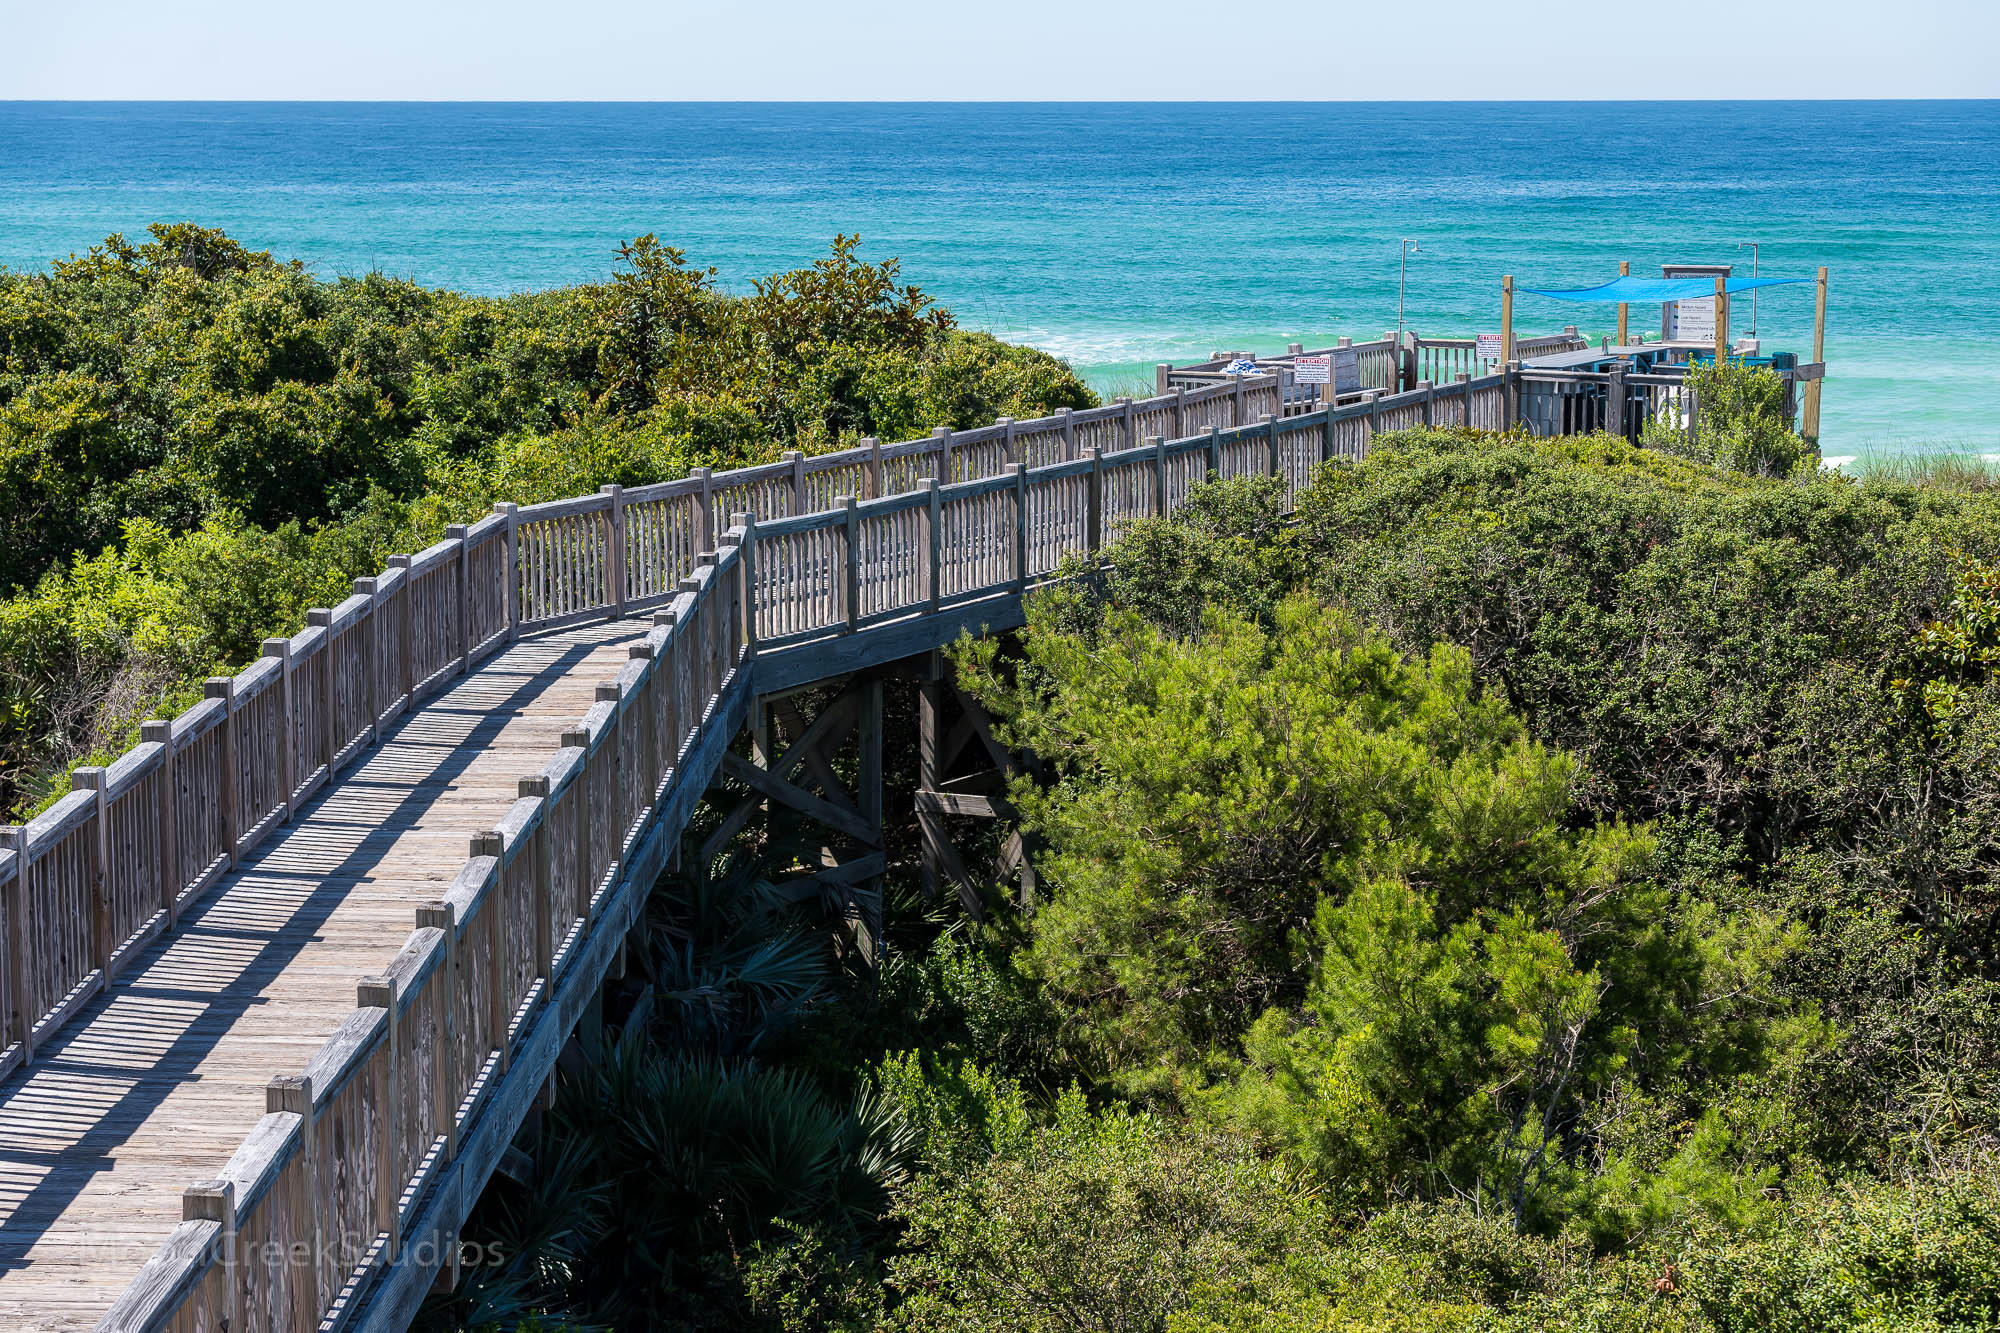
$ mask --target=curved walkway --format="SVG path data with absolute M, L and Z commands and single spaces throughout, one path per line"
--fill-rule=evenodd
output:
M 409 934 L 417 905 L 440 898 L 465 863 L 470 835 L 490 831 L 516 798 L 518 779 L 541 768 L 592 702 L 596 683 L 616 675 L 645 627 L 632 620 L 590 625 L 515 643 L 409 715 L 289 826 L 269 838 L 38 1055 L 33 1067 L 0 1083 L 0 1330 L 91 1329 L 180 1221 L 182 1190 L 220 1171 L 264 1113 L 268 1080 L 303 1069 L 354 1007 L 356 978 L 384 971 Z

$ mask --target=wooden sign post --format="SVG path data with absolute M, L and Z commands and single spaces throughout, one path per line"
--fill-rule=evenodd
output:
M 1720 365 L 1727 361 L 1729 342 L 1729 310 L 1725 276 L 1718 275 L 1715 279 L 1715 296 L 1714 351 L 1716 362 Z
M 1502 364 L 1510 364 L 1515 358 L 1516 350 L 1513 329 L 1513 303 L 1514 279 L 1512 275 L 1504 275 L 1502 281 L 1501 326 Z
M 1817 269 L 1816 284 L 1816 299 L 1812 361 L 1823 368 L 1825 358 L 1824 339 L 1828 285 L 1828 269 L 1822 266 Z M 1820 377 L 1806 382 L 1802 413 L 1802 434 L 1807 441 L 1817 446 L 1820 430 L 1820 415 L 1823 369 Z

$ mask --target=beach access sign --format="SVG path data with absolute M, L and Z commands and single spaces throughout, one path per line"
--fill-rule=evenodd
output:
M 1325 385 L 1331 383 L 1331 357 L 1327 355 L 1298 356 L 1294 361 L 1294 382 L 1303 385 Z
M 1497 333 L 1481 333 L 1476 336 L 1476 356 L 1478 360 L 1496 362 L 1502 359 L 1503 347 L 1501 335 Z

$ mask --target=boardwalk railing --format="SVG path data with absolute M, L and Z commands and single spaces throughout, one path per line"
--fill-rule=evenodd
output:
M 358 982 L 357 1006 L 302 1074 L 272 1080 L 264 1117 L 219 1176 L 187 1190 L 183 1221 L 103 1322 L 110 1329 L 283 1330 L 336 1326 L 403 1327 L 440 1267 L 454 1264 L 457 1231 L 671 851 L 742 720 L 757 654 L 1019 594 L 1048 578 L 1066 556 L 1094 551 L 1134 520 L 1173 512 L 1203 476 L 1277 475 L 1289 500 L 1323 461 L 1364 457 L 1375 433 L 1429 423 L 1499 429 L 1507 423 L 1507 378 L 1496 374 L 1298 416 L 1219 421 L 1277 384 L 1272 378 L 863 449 L 500 512 L 393 569 L 236 678 L 176 724 L 30 827 L 29 865 L 80 829 L 125 829 L 141 809 L 187 816 L 198 794 L 234 788 L 232 825 L 190 834 L 165 861 L 200 872 L 141 880 L 137 901 L 166 916 L 376 736 L 383 721 L 518 632 L 654 609 L 654 627 L 549 762 L 520 782 L 520 798 L 491 833 L 479 836 L 449 893 L 426 908 L 385 974 Z M 141 865 L 158 832 L 118 844 L 120 857 Z M 64 862 L 108 867 L 118 858 L 102 849 Z M 220 730 L 226 740 L 195 762 L 197 739 Z

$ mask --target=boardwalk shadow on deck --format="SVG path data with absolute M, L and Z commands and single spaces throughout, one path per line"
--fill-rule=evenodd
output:
M 246 1014 L 265 1002 L 264 990 L 316 937 L 336 909 L 359 893 L 375 894 L 407 924 L 382 939 L 384 967 L 414 924 L 413 905 L 367 882 L 369 873 L 515 718 L 556 682 L 577 669 L 601 645 L 636 633 L 633 622 L 611 623 L 606 634 L 567 644 L 540 668 L 505 659 L 535 647 L 526 639 L 396 723 L 380 744 L 323 791 L 185 914 L 176 932 L 152 944 L 113 987 L 62 1030 L 32 1065 L 0 1086 L 0 1275 L 28 1266 L 24 1256 L 96 1177 L 113 1165 L 115 1152 L 175 1090 L 198 1080 L 195 1070 Z M 148 1041 L 157 1020 L 137 1012 L 141 1006 L 179 1016 L 158 1026 L 175 1029 L 162 1041 Z M 314 1038 L 290 1067 L 265 1071 L 273 1075 L 301 1071 L 320 1042 Z M 91 1085 L 130 1080 L 121 1094 L 91 1098 Z M 411 767 L 411 750 L 444 749 L 433 764 Z M 4 1187 L 4 1176 L 41 1175 L 24 1190 Z M 129 1019 L 113 1016 L 114 1033 L 94 1029 L 113 1010 L 133 1010 Z M 444 826 L 438 836 L 463 840 L 467 830 Z

